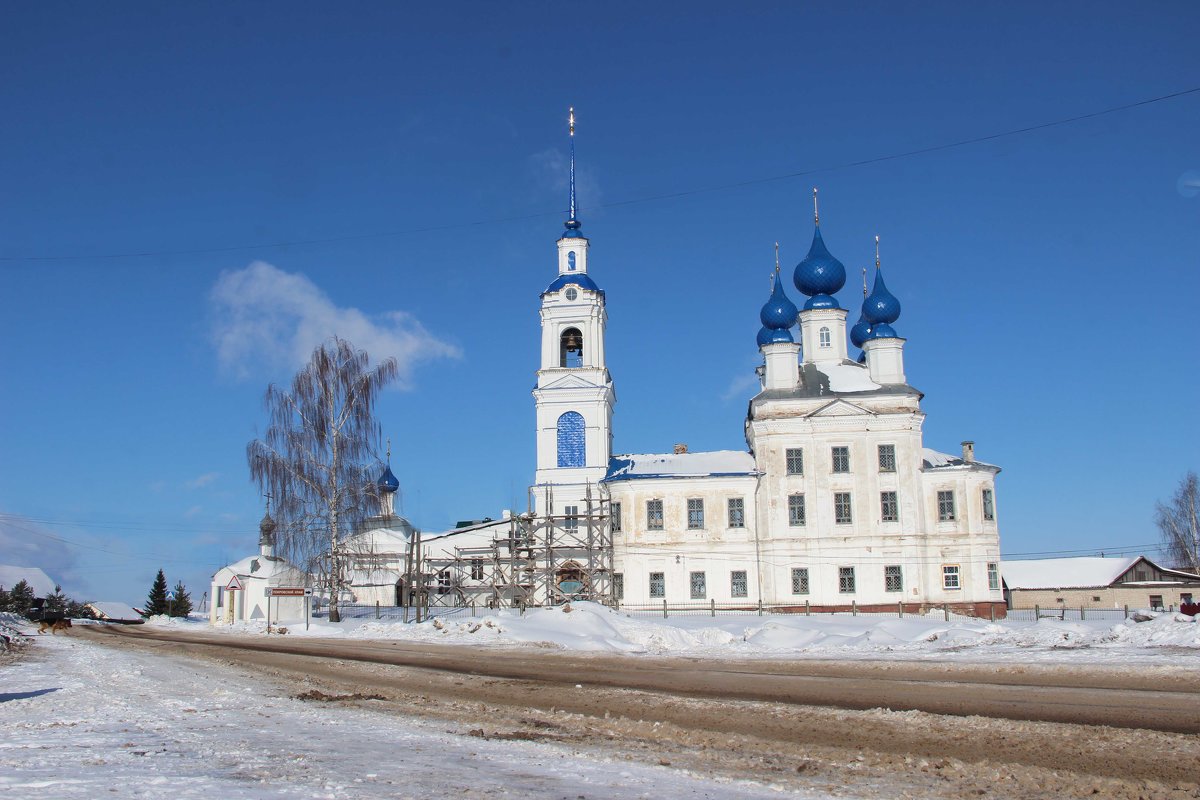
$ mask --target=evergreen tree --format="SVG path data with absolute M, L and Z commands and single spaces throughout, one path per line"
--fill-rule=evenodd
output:
M 192 602 L 189 594 L 181 580 L 178 580 L 173 590 L 175 597 L 173 602 L 169 604 L 171 617 L 186 617 L 192 612 Z
M 163 570 L 160 568 L 150 591 L 145 608 L 146 613 L 150 615 L 162 615 L 168 613 L 166 594 L 167 594 L 167 583 Z
M 11 611 L 10 604 L 11 606 L 11 598 L 10 593 L 1 586 L 0 587 L 0 612 L 7 612 Z
M 28 617 L 31 608 L 32 608 L 35 595 L 32 589 L 23 578 L 13 588 L 9 594 L 9 611 Z
M 64 594 L 60 585 L 56 585 L 54 593 L 46 598 L 44 609 L 45 613 L 57 616 L 65 616 L 70 602 L 69 598 Z

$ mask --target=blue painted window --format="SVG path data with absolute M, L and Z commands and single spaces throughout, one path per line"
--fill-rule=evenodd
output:
M 585 451 L 585 424 L 583 416 L 577 412 L 569 411 L 560 416 L 557 423 L 557 459 L 559 467 L 584 467 L 586 462 Z
M 568 263 L 568 270 L 573 272 L 576 268 L 576 255 L 573 251 L 568 253 L 567 259 Z

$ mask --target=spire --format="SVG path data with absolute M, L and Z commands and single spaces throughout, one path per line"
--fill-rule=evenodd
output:
M 876 270 L 872 292 L 863 300 L 862 313 L 864 318 L 871 323 L 871 332 L 868 338 L 893 338 L 898 336 L 890 324 L 897 320 L 901 311 L 900 301 L 887 289 L 883 278 L 879 254 L 879 236 L 876 236 Z
M 818 190 L 816 186 L 813 189 L 814 223 L 815 225 L 819 226 L 818 194 Z
M 581 224 L 577 218 L 575 151 L 574 137 L 575 133 L 575 118 L 573 105 L 569 110 L 569 115 L 568 119 L 570 146 L 569 173 L 569 217 L 565 224 L 566 232 L 564 237 L 583 237 L 579 230 Z

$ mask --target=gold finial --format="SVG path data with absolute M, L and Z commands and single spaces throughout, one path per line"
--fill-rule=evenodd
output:
M 864 298 L 866 298 L 868 294 L 867 281 L 867 269 L 863 267 L 862 271 L 863 291 Z
M 815 224 L 819 225 L 818 199 L 817 198 L 818 190 L 816 186 L 813 189 L 814 221 Z
M 880 268 L 880 264 L 879 245 L 880 239 L 879 235 L 875 235 L 875 245 L 876 255 L 875 262 L 877 270 Z
M 779 246 L 779 243 L 775 241 L 775 274 L 778 275 L 780 271 Z
M 575 130 L 575 124 L 574 111 L 573 107 L 569 107 L 569 135 L 573 137 Z

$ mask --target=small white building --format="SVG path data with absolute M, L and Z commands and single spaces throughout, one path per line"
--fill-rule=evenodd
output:
M 266 621 L 268 617 L 268 601 L 270 621 L 298 621 L 305 619 L 305 605 L 310 599 L 304 596 L 269 597 L 268 589 L 283 588 L 302 589 L 310 585 L 309 577 L 303 570 L 287 561 L 274 555 L 274 536 L 276 524 L 268 512 L 260 523 L 260 553 L 243 559 L 220 569 L 213 576 L 210 589 L 210 624 L 228 624 L 253 621 Z
M 1043 608 L 1142 608 L 1161 609 L 1193 602 L 1200 597 L 1200 575 L 1160 567 L 1144 556 L 1130 557 L 1084 557 L 1003 561 L 1002 566 L 1003 582 L 1010 609 Z

